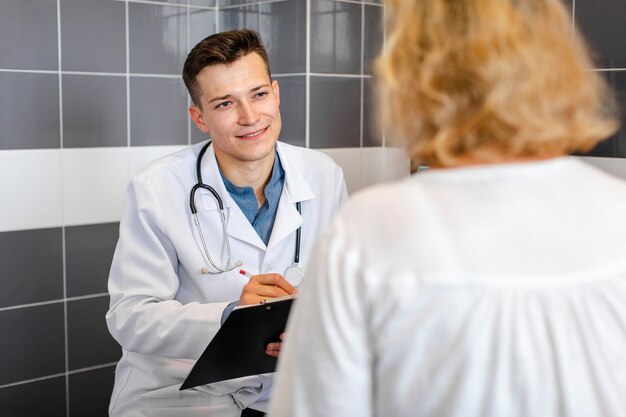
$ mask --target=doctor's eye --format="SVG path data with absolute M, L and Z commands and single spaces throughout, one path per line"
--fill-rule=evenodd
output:
M 220 103 L 215 106 L 215 109 L 222 109 L 227 107 L 231 105 L 232 103 L 229 101 L 225 101 Z

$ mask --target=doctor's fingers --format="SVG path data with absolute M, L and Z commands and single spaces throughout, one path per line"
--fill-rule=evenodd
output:
M 288 294 L 284 295 L 291 295 L 294 293 L 295 289 L 282 275 L 273 273 L 271 274 L 262 274 L 253 276 L 248 283 L 258 283 L 267 286 L 275 286 L 282 289 Z
M 243 293 L 253 294 L 254 295 L 263 298 L 261 299 L 283 297 L 292 295 L 280 287 L 272 285 L 267 285 L 256 283 L 255 284 L 245 285 Z

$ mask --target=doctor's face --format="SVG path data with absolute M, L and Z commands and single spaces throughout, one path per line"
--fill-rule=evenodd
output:
M 271 81 L 263 59 L 257 53 L 251 53 L 228 65 L 216 64 L 205 67 L 196 77 L 202 92 L 199 106 L 192 105 L 188 110 L 197 127 L 211 137 L 220 165 L 228 164 L 232 166 L 253 161 L 273 160 L 274 147 L 281 129 L 281 120 L 279 108 L 279 87 L 276 81 Z

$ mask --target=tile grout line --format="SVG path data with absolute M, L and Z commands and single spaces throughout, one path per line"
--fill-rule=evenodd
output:
M 69 367 L 69 341 L 68 318 L 67 293 L 67 278 L 66 245 L 65 206 L 63 197 L 64 193 L 64 154 L 62 151 L 60 156 L 61 164 L 61 217 L 61 245 L 62 267 L 63 299 L 64 346 L 64 373 L 66 417 L 70 417 Z M 59 99 L 59 116 L 60 120 L 59 124 L 60 146 L 61 151 L 64 147 L 63 105 L 62 59 L 61 3 L 57 0 L 57 40 L 58 48 L 57 55 L 58 59 Z
M 306 0 L 305 19 L 305 63 L 305 148 L 310 148 L 310 114 L 311 90 L 310 86 L 311 80 L 311 13 L 311 0 Z
M 125 72 L 126 82 L 126 117 L 127 141 L 126 145 L 129 149 L 131 146 L 131 132 L 130 109 L 130 66 L 129 62 L 130 58 L 130 50 L 129 52 L 130 45 L 129 36 L 130 38 L 129 19 L 129 4 L 128 0 L 126 0 L 125 3 L 125 57 L 126 61 L 125 66 L 126 74 Z M 130 155 L 127 161 L 127 169 L 130 174 Z
M 364 119 L 363 121 L 364 113 L 364 55 L 365 57 L 364 48 L 365 44 L 364 40 L 365 28 L 365 5 L 363 2 L 361 5 L 361 22 L 360 45 L 361 49 L 360 54 L 360 71 L 361 75 L 360 80 L 360 106 L 359 110 L 360 126 L 359 133 L 360 137 L 359 141 L 360 145 L 359 148 L 363 148 L 363 136 Z
M 67 297 L 63 297 L 65 298 L 44 301 L 32 303 L 9 306 L 0 308 L 0 312 L 20 309 L 25 308 L 37 307 L 42 306 L 60 303 L 66 301 L 77 301 L 89 299 L 97 298 L 109 295 L 107 291 L 102 293 L 90 294 L 81 296 Z M 37 228 L 33 230 L 38 230 Z
M 30 383 L 43 381 L 64 376 L 69 375 L 77 374 L 105 368 L 113 366 L 117 364 L 117 361 L 113 362 L 110 362 L 103 364 L 82 368 L 76 369 L 71 371 L 60 373 L 52 374 L 41 377 L 34 378 L 8 383 L 9 384 L 0 385 L 0 389 L 23 385 Z

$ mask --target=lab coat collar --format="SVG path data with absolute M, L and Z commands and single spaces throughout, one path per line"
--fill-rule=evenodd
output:
M 228 233 L 230 237 L 241 240 L 264 250 L 271 248 L 302 225 L 303 221 L 302 217 L 295 207 L 295 203 L 313 199 L 315 196 L 304 176 L 303 170 L 304 164 L 301 150 L 294 146 L 277 142 L 276 150 L 280 158 L 285 175 L 285 179 L 271 236 L 267 246 L 261 239 L 236 203 L 229 194 L 221 178 L 213 146 L 209 146 L 203 158 L 202 169 L 202 176 L 205 183 L 213 187 L 222 198 L 228 221 Z M 218 209 L 217 203 L 210 195 L 201 198 L 203 209 L 209 211 Z M 196 158 L 205 142 L 197 145 L 194 151 Z
M 305 165 L 302 157 L 302 153 L 300 149 L 291 145 L 285 144 L 278 142 L 276 148 L 278 154 L 285 174 L 285 181 L 274 224 L 268 245 L 268 250 L 294 232 L 303 225 L 303 218 L 297 210 L 295 203 L 313 199 L 315 196 L 305 178 L 302 170 Z

